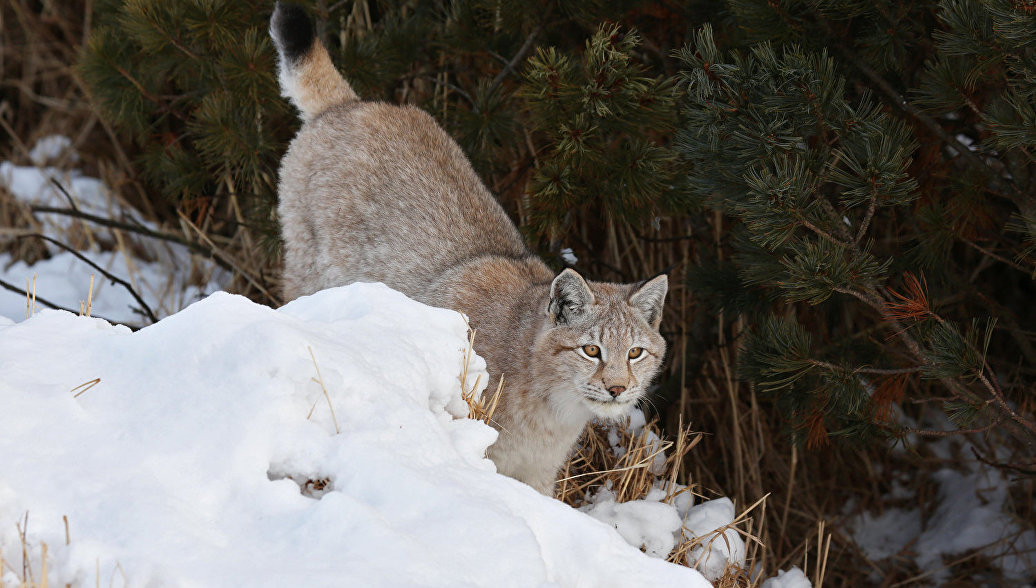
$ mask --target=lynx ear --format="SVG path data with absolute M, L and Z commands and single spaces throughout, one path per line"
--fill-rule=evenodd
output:
M 666 275 L 662 274 L 640 285 L 630 296 L 629 303 L 640 312 L 646 321 L 653 327 L 657 329 L 661 321 L 663 305 L 668 288 L 668 279 Z
M 547 311 L 556 325 L 568 324 L 577 319 L 585 313 L 590 305 L 594 303 L 594 296 L 584 279 L 574 270 L 568 268 L 561 272 L 551 284 L 549 301 Z

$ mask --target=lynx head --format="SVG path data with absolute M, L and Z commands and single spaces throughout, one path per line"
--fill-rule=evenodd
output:
M 545 360 L 537 362 L 537 379 L 549 393 L 551 402 L 560 417 L 584 421 L 593 417 L 613 419 L 623 416 L 643 397 L 662 362 L 666 344 L 658 331 L 668 284 L 667 277 L 662 275 L 642 284 L 587 283 L 575 270 L 565 269 L 551 284 L 547 313 L 550 326 L 537 343 L 537 355 Z

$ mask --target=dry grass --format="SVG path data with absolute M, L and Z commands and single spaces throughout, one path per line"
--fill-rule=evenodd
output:
M 478 392 L 481 381 L 481 375 L 477 376 L 469 387 L 468 383 L 470 379 L 470 361 L 474 353 L 473 347 L 476 331 L 469 326 L 467 344 L 464 351 L 462 368 L 459 378 L 462 396 L 469 408 L 468 418 L 482 421 L 488 424 L 492 423 L 492 418 L 496 410 L 504 382 L 503 376 L 499 379 L 492 395 L 488 395 L 484 392 L 480 395 Z
M 78 218 L 62 236 L 62 244 L 70 249 L 120 251 L 127 260 L 150 258 L 141 245 L 191 248 L 191 276 L 201 285 L 208 279 L 212 260 L 232 276 L 225 288 L 266 304 L 279 305 L 278 286 L 271 276 L 278 275 L 278 258 L 270 255 L 243 215 L 230 177 L 220 178 L 221 189 L 227 191 L 227 216 L 235 222 L 232 231 L 215 220 L 211 210 L 206 214 L 194 214 L 185 203 L 183 211 L 164 203 L 155 203 L 141 181 L 133 161 L 136 156 L 125 147 L 118 133 L 101 117 L 84 84 L 73 68 L 81 47 L 90 34 L 92 2 L 81 0 L 38 4 L 29 0 L 14 0 L 0 3 L 0 138 L 0 160 L 30 166 L 30 149 L 40 138 L 55 134 L 71 138 L 71 149 L 46 164 L 62 169 L 75 169 L 102 180 L 111 190 L 114 226 L 102 226 L 91 220 Z M 13 259 L 34 263 L 51 255 L 44 241 L 26 236 L 42 233 L 45 226 L 66 214 L 33 212 L 26 204 L 16 201 L 6 189 L 0 187 L 0 252 L 10 253 Z M 142 234 L 132 223 L 120 223 L 113 210 L 132 208 L 149 221 L 160 224 L 157 233 Z M 176 292 L 156 293 L 168 313 L 184 306 Z M 137 287 L 135 275 L 128 280 Z
M 27 539 L 28 513 L 26 513 L 24 520 L 18 523 L 17 527 L 20 543 L 20 551 L 14 558 L 21 565 L 13 565 L 0 550 L 0 588 L 6 588 L 3 579 L 8 570 L 13 571 L 18 580 L 17 588 L 49 588 L 48 544 L 41 542 L 38 549 L 34 548 Z
M 656 423 L 648 423 L 636 434 L 625 424 L 606 426 L 598 424 L 589 425 L 583 441 L 562 473 L 556 496 L 573 507 L 585 506 L 599 488 L 608 488 L 619 502 L 643 499 L 659 489 L 666 491 L 662 502 L 675 505 L 680 498 L 702 501 L 719 496 L 714 491 L 707 494 L 700 485 L 686 477 L 683 470 L 689 458 L 702 441 L 704 435 L 682 425 L 673 439 L 660 438 Z M 746 547 L 746 567 L 729 565 L 723 576 L 714 583 L 719 587 L 746 587 L 756 585 L 749 572 L 766 548 L 760 537 L 760 530 L 767 520 L 765 515 L 768 495 L 764 495 L 746 507 L 742 507 L 735 519 L 716 533 L 697 538 L 687 533 L 668 555 L 666 560 L 693 568 L 698 563 L 691 554 L 699 547 L 711 548 L 714 541 L 724 541 L 725 532 L 730 529 L 741 535 Z M 775 570 L 762 570 L 772 574 Z
M 699 219 L 661 219 L 647 237 L 612 222 L 604 235 L 591 224 L 575 222 L 570 239 L 581 264 L 579 269 L 593 278 L 618 281 L 644 278 L 669 267 L 671 288 L 662 325 L 673 352 L 659 393 L 652 401 L 665 419 L 655 426 L 661 441 L 645 433 L 621 437 L 624 454 L 616 459 L 603 429 L 588 430 L 586 445 L 568 466 L 558 490 L 560 498 L 576 506 L 597 486 L 610 484 L 624 501 L 642 498 L 654 483 L 703 497 L 729 496 L 740 511 L 734 527 L 746 539 L 749 561 L 768 575 L 797 564 L 819 586 L 861 586 L 872 573 L 885 585 L 911 585 L 926 581 L 907 554 L 880 562 L 869 561 L 851 539 L 845 521 L 864 509 L 878 511 L 893 506 L 920 508 L 925 517 L 931 515 L 936 487 L 930 475 L 947 463 L 924 449 L 894 455 L 879 447 L 799 449 L 790 441 L 770 402 L 736 377 L 738 336 L 744 325 L 730 317 L 708 315 L 684 284 L 684 270 L 697 263 L 702 224 L 714 235 L 724 234 L 720 215 Z M 215 230 L 213 218 L 190 210 L 155 210 L 117 133 L 100 117 L 71 66 L 91 27 L 87 0 L 39 3 L 28 0 L 11 0 L 0 5 L 0 160 L 29 164 L 29 150 L 39 138 L 52 134 L 66 135 L 83 158 L 74 165 L 86 174 L 103 179 L 119 201 L 135 207 L 149 220 L 164 221 L 163 235 L 170 240 L 194 245 L 200 257 L 212 257 L 235 276 L 227 289 L 276 305 L 276 288 L 268 276 L 277 275 L 277 263 L 258 245 L 233 197 L 228 200 L 239 229 L 228 233 Z M 50 255 L 40 240 L 17 237 L 40 232 L 47 221 L 0 188 L 0 251 L 31 263 Z M 72 248 L 96 247 L 121 250 L 129 258 L 137 258 L 143 236 L 81 220 L 64 237 Z M 1019 521 L 1031 528 L 1036 520 L 1036 480 L 1023 476 L 1012 485 L 1010 507 Z M 981 549 L 950 562 L 955 585 L 973 585 L 990 561 Z M 519 210 L 529 166 L 517 166 L 514 172 L 486 179 Z M 479 383 L 463 373 L 461 383 L 473 417 L 490 422 L 499 396 L 473 397 Z M 917 498 L 910 504 L 889 499 L 892 475 L 906 472 Z M 17 572 L 24 586 L 38 586 L 47 564 L 37 557 L 35 568 Z M 751 586 L 751 580 L 733 569 L 717 586 Z M 679 561 L 696 546 L 685 541 L 669 557 Z M 664 468 L 652 464 L 664 452 Z M 361 29 L 366 19 L 350 20 Z M 53 161 L 59 169 L 73 162 Z M 28 285 L 30 308 L 35 289 Z M 228 195 L 236 190 L 224 181 Z

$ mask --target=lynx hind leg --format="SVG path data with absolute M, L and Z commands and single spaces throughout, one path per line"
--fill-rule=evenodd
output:
M 278 214 L 284 248 L 284 262 L 281 289 L 283 302 L 287 302 L 300 296 L 311 294 L 320 289 L 316 284 L 322 274 L 318 261 L 318 245 L 316 234 L 315 220 L 298 190 L 287 189 L 282 177 L 279 196 Z

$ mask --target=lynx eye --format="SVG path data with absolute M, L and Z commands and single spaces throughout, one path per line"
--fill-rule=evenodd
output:
M 637 347 L 632 347 L 628 352 L 628 359 L 636 359 L 642 356 L 644 351 L 643 348 Z
M 590 344 L 591 345 L 584 345 L 581 349 L 586 355 L 590 357 L 595 358 L 600 356 L 600 350 L 599 346 Z

